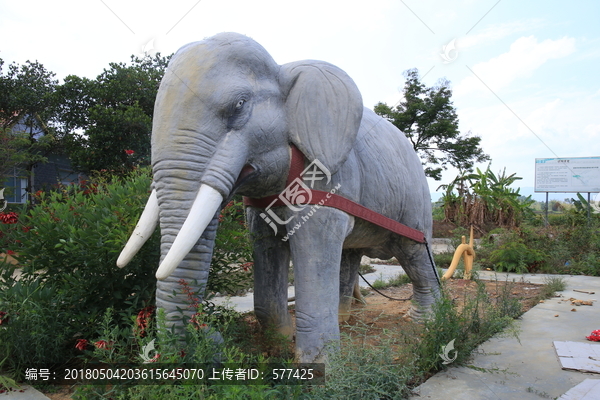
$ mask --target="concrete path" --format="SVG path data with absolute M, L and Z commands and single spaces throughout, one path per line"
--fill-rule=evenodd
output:
M 29 385 L 23 385 L 18 388 L 11 391 L 0 394 L 0 399 L 5 400 L 49 400 L 49 398 Z
M 415 390 L 415 396 L 411 399 L 446 399 L 525 400 L 556 399 L 587 378 L 600 379 L 599 374 L 562 370 L 552 341 L 568 341 L 591 343 L 585 339 L 593 330 L 600 329 L 600 302 L 596 302 L 593 306 L 574 306 L 567 300 L 572 297 L 584 300 L 600 299 L 600 277 L 572 276 L 563 276 L 567 284 L 567 289 L 559 294 L 563 296 L 548 299 L 526 312 L 517 323 L 521 331 L 518 340 L 513 337 L 494 337 L 481 345 L 472 361 L 472 365 L 488 372 L 465 367 L 451 367 L 435 375 Z M 497 274 L 499 280 L 512 279 L 535 283 L 542 283 L 546 275 L 537 275 Z M 481 272 L 480 279 L 493 279 L 494 273 Z M 595 291 L 592 295 L 572 291 L 573 289 Z M 591 398 L 600 399 L 600 395 Z

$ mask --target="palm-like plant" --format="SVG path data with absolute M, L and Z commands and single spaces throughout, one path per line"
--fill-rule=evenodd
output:
M 516 181 L 523 178 L 517 177 L 515 173 L 507 175 L 506 168 L 497 175 L 493 173 L 489 166 L 483 171 L 477 168 L 475 173 L 465 174 L 459 174 L 450 184 L 439 186 L 445 190 L 442 199 L 444 206 L 445 220 L 462 225 L 472 225 L 480 227 L 486 223 L 491 223 L 498 226 L 512 228 L 519 226 L 525 217 L 532 213 L 530 206 L 533 202 L 530 195 L 525 199 L 519 194 L 520 189 L 509 187 Z

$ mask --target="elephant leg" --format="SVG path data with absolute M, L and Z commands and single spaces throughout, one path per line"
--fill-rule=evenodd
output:
M 351 305 L 354 299 L 354 291 L 357 280 L 358 272 L 362 255 L 362 251 L 358 249 L 346 249 L 342 251 L 340 271 L 340 294 L 339 315 L 338 319 L 340 323 L 346 321 L 350 318 L 350 311 Z
M 325 349 L 330 342 L 339 342 L 338 309 L 339 303 L 340 267 L 343 243 L 353 226 L 353 218 L 340 210 L 325 207 L 307 206 L 296 218 L 298 228 L 290 238 L 290 248 L 294 266 L 296 297 L 296 360 L 301 363 L 326 361 L 327 356 Z
M 290 338 L 293 336 L 293 326 L 291 316 L 288 310 L 288 274 L 290 262 L 290 253 L 288 243 L 273 235 L 273 231 L 254 209 L 249 208 L 247 213 L 249 225 L 252 233 L 254 249 L 253 253 L 254 259 L 254 305 L 255 315 L 263 327 L 274 326 L 282 334 Z
M 430 313 L 433 304 L 439 298 L 440 294 L 439 278 L 434 264 L 432 264 L 433 256 L 429 253 L 425 244 L 417 243 L 407 238 L 402 237 L 400 241 L 400 246 L 394 250 L 394 254 L 411 280 L 413 285 L 413 297 L 414 301 L 408 316 L 418 320 L 422 319 Z

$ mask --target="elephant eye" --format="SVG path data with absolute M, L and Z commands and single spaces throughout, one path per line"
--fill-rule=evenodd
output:
M 240 96 L 236 101 L 230 103 L 226 117 L 226 123 L 229 128 L 238 129 L 245 124 L 250 116 L 251 112 L 250 108 L 246 104 L 248 101 L 248 97 L 244 96 Z
M 235 107 L 236 110 L 240 110 L 246 102 L 246 100 L 244 99 L 240 99 L 242 100 L 239 100 Z

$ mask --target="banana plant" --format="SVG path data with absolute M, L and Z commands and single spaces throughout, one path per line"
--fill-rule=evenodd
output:
M 450 184 L 439 186 L 445 190 L 442 198 L 445 212 L 446 220 L 464 225 L 472 224 L 481 226 L 484 222 L 490 222 L 499 226 L 512 227 L 518 226 L 525 217 L 534 214 L 530 207 L 533 201 L 529 195 L 526 199 L 519 194 L 520 189 L 510 187 L 515 181 L 523 179 L 514 173 L 508 175 L 505 168 L 497 175 L 493 173 L 489 166 L 484 170 L 478 169 L 473 173 L 468 174 L 460 173 Z M 458 194 L 453 193 L 456 188 Z

